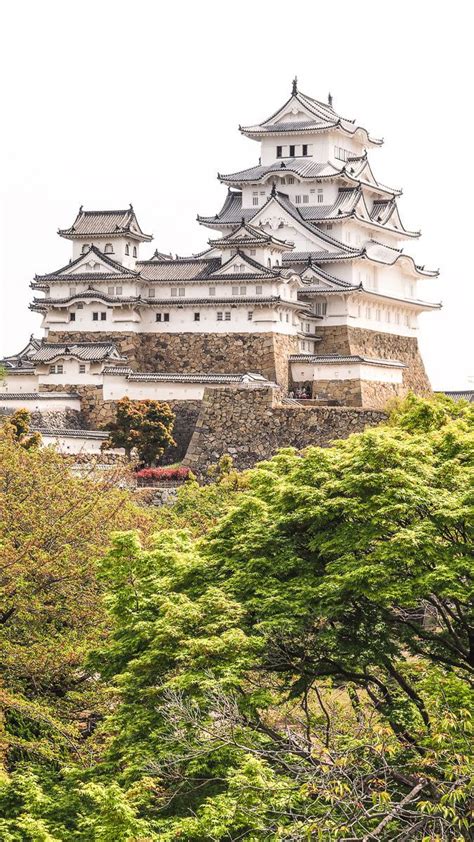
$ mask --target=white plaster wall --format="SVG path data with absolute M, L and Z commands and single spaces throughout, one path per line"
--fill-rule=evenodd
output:
M 38 391 L 38 379 L 34 373 L 23 375 L 8 374 L 3 380 L 0 380 L 0 395 L 3 393 L 32 392 Z
M 94 237 L 77 240 L 72 240 L 72 259 L 74 260 L 82 255 L 82 248 L 84 244 L 93 245 L 104 253 L 106 243 L 111 243 L 113 248 L 113 253 L 106 255 L 115 261 L 120 263 L 128 268 L 134 269 L 136 261 L 140 258 L 140 243 L 127 238 L 115 238 L 94 236 Z M 127 244 L 129 244 L 130 255 L 125 255 L 125 249 Z M 137 257 L 133 257 L 133 248 L 135 245 L 137 249 Z
M 205 387 L 210 384 L 199 383 L 185 383 L 168 381 L 164 382 L 142 381 L 138 382 L 128 381 L 125 376 L 103 374 L 103 390 L 104 400 L 118 400 L 125 396 L 138 400 L 148 399 L 157 400 L 202 400 Z
M 291 364 L 292 376 L 295 382 L 323 380 L 351 380 L 360 379 L 365 381 L 402 384 L 402 369 L 365 364 L 349 364 L 319 365 L 312 363 L 296 362 Z
M 96 454 L 101 454 L 101 446 L 103 439 L 97 439 L 78 436 L 68 436 L 61 433 L 54 435 L 48 435 L 42 434 L 42 442 L 44 446 L 55 446 L 60 453 L 69 454 L 77 454 L 81 453 Z M 124 454 L 124 449 L 112 449 L 105 451 L 109 454 Z
M 59 411 L 65 409 L 80 410 L 81 407 L 79 398 L 72 398 L 50 397 L 42 399 L 34 398 L 16 398 L 2 401 L 2 396 L 0 393 L 0 406 L 14 409 L 25 408 L 32 412 L 36 410 L 41 411 Z
M 271 330 L 290 335 L 296 332 L 299 320 L 294 309 L 282 305 L 278 308 L 262 306 L 254 302 L 244 303 L 240 306 L 234 303 L 205 306 L 186 304 L 185 298 L 181 307 L 160 305 L 158 298 L 155 306 L 147 306 L 133 313 L 133 319 L 128 317 L 128 313 L 117 308 L 106 308 L 107 316 L 106 321 L 92 321 L 92 311 L 99 308 L 86 304 L 74 322 L 66 321 L 67 314 L 63 314 L 58 318 L 56 311 L 48 313 L 43 321 L 43 327 L 64 332 L 88 331 L 92 334 L 96 332 L 108 332 L 112 337 L 114 332 L 173 333 L 187 332 L 202 333 L 230 333 L 234 332 L 255 333 Z M 217 312 L 231 311 L 231 320 L 217 320 Z M 156 313 L 166 313 L 170 316 L 169 322 L 156 322 Z M 193 320 L 196 312 L 200 313 L 199 321 Z M 253 320 L 248 320 L 248 312 L 253 312 Z M 279 315 L 280 309 L 283 315 L 281 321 Z

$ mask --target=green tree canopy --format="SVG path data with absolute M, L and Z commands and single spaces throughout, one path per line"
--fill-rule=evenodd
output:
M 176 444 L 172 436 L 175 417 L 168 403 L 151 400 L 133 401 L 124 396 L 117 404 L 115 421 L 109 425 L 109 440 L 103 444 L 103 448 L 124 448 L 127 455 L 130 459 L 131 452 L 135 449 L 141 464 L 150 465 L 160 458 L 168 447 Z

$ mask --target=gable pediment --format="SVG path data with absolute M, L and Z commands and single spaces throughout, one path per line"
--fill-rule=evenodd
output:
M 221 267 L 212 273 L 212 277 L 224 276 L 253 275 L 253 276 L 260 275 L 264 276 L 268 274 L 268 270 L 263 266 L 259 264 L 254 260 L 250 260 L 245 254 L 239 252 L 234 255 Z
M 65 268 L 60 274 L 69 276 L 77 274 L 98 273 L 116 274 L 120 275 L 121 273 L 119 269 L 102 260 L 101 258 L 95 255 L 88 254 L 73 266 Z

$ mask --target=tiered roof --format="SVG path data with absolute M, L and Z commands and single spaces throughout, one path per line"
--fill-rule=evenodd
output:
M 151 241 L 153 237 L 144 233 L 140 227 L 132 205 L 128 209 L 107 211 L 85 211 L 81 205 L 74 223 L 68 229 L 58 229 L 59 236 L 69 239 L 82 239 L 86 237 L 122 237 L 126 236 L 137 241 Z
M 349 136 L 357 135 L 364 144 L 373 146 L 382 144 L 384 140 L 372 138 L 364 128 L 358 125 L 352 120 L 342 117 L 334 110 L 330 95 L 327 103 L 320 102 L 298 91 L 296 78 L 293 82 L 291 96 L 278 110 L 265 120 L 258 124 L 243 127 L 239 126 L 240 132 L 250 138 L 258 140 L 266 136 L 291 133 L 298 134 L 312 134 L 336 129 Z

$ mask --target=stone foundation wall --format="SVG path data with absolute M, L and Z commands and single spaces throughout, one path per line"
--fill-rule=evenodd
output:
M 222 373 L 242 373 L 251 371 L 259 373 L 287 388 L 288 384 L 288 355 L 298 352 L 298 338 L 275 333 L 249 334 L 206 334 L 184 333 L 176 334 L 86 333 L 63 333 L 50 331 L 48 342 L 67 342 L 114 341 L 133 369 L 141 371 L 191 373 L 209 372 Z
M 362 430 L 368 425 L 375 425 L 385 420 L 386 414 L 379 410 L 350 407 L 308 406 L 280 404 L 280 390 L 267 387 L 247 389 L 239 387 L 228 387 L 219 389 L 206 389 L 199 418 L 184 463 L 199 476 L 204 476 L 209 465 L 216 462 L 223 454 L 230 453 L 237 468 L 243 469 L 272 456 L 280 447 L 293 446 L 300 449 L 312 445 L 327 445 L 334 440 Z
M 318 329 L 321 340 L 316 347 L 316 353 L 320 355 L 337 354 L 361 355 L 376 358 L 401 360 L 407 367 L 403 373 L 403 384 L 404 388 L 400 390 L 400 394 L 405 394 L 408 390 L 412 390 L 418 394 L 425 394 L 431 392 L 431 387 L 423 363 L 416 338 L 399 336 L 358 328 L 353 328 L 346 326 L 336 326 Z
M 365 408 L 384 409 L 388 401 L 401 395 L 406 390 L 398 384 L 361 380 L 347 380 L 339 379 L 328 381 L 313 381 L 312 386 L 312 397 L 336 402 L 342 406 L 365 407 Z

